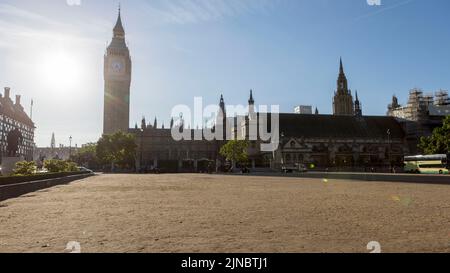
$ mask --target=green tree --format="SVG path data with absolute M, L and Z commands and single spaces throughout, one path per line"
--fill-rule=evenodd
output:
M 450 116 L 447 116 L 444 121 L 442 127 L 435 128 L 431 137 L 422 137 L 418 146 L 424 153 L 429 154 L 448 154 L 450 151 Z
M 111 164 L 112 168 L 116 165 L 125 168 L 133 168 L 135 161 L 136 150 L 137 146 L 135 142 L 135 136 L 132 134 L 128 134 L 121 132 L 119 132 L 112 135 L 105 135 L 98 141 L 96 149 L 96 153 L 99 160 L 104 164 Z
M 73 162 L 61 160 L 57 160 L 53 159 L 51 160 L 45 160 L 44 164 L 44 168 L 48 170 L 50 173 L 69 172 L 77 172 L 78 170 L 77 164 Z
M 97 144 L 95 143 L 90 143 L 86 145 L 85 145 L 81 148 L 80 148 L 76 154 L 71 157 L 71 160 L 79 164 L 79 165 L 86 166 L 89 168 L 93 169 L 97 169 L 99 166 L 99 160 L 97 156 Z
M 17 162 L 13 171 L 13 175 L 16 176 L 27 176 L 35 174 L 37 169 L 36 164 L 34 161 L 29 162 L 25 161 L 20 161 L 22 162 Z
M 231 161 L 234 163 L 242 164 L 246 164 L 248 161 L 248 152 L 249 142 L 245 140 L 233 140 L 228 142 L 220 149 L 220 153 L 226 160 Z

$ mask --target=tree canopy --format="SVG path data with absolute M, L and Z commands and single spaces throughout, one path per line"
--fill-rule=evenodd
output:
M 226 160 L 241 164 L 243 163 L 247 163 L 248 161 L 248 152 L 249 142 L 245 140 L 233 140 L 228 142 L 221 148 L 220 153 Z
M 442 127 L 435 128 L 431 137 L 421 137 L 419 147 L 425 154 L 446 154 L 450 153 L 450 116 L 447 116 L 444 121 Z
M 137 146 L 135 142 L 135 137 L 133 134 L 129 134 L 121 132 L 110 135 L 104 135 L 98 142 L 96 148 L 96 153 L 98 158 L 102 163 L 107 164 L 116 164 L 122 167 L 131 167 L 134 165 L 135 161 L 136 150 Z
M 79 164 L 80 165 L 93 169 L 97 169 L 99 166 L 99 160 L 97 156 L 97 144 L 95 143 L 89 143 L 80 148 L 75 155 L 72 156 L 71 160 Z

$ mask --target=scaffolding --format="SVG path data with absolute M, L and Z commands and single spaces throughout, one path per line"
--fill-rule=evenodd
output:
M 441 90 L 437 92 L 436 93 L 434 101 L 434 105 L 437 106 L 445 106 L 450 105 L 450 99 L 447 90 Z

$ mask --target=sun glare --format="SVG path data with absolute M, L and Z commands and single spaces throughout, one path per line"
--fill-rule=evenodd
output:
M 82 66 L 77 58 L 65 51 L 60 50 L 46 54 L 45 54 L 39 69 L 42 77 L 41 78 L 46 85 L 49 86 L 60 89 L 60 88 L 64 88 L 68 89 L 76 87 L 81 81 L 82 70 Z

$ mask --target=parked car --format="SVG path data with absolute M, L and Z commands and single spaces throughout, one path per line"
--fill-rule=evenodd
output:
M 79 171 L 82 172 L 86 172 L 93 173 L 93 171 L 84 167 L 78 167 Z

